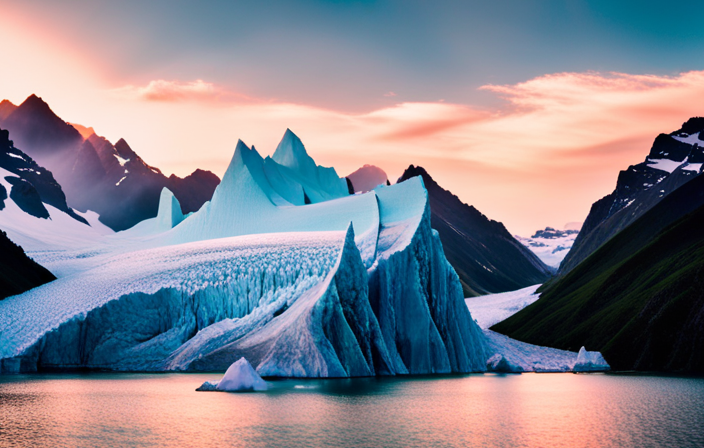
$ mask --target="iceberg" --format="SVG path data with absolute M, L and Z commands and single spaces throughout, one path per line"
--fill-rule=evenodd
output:
M 196 391 L 222 391 L 231 392 L 254 391 L 264 391 L 268 388 L 266 383 L 246 359 L 242 357 L 228 368 L 222 379 L 218 382 L 211 382 L 207 381 Z
M 577 360 L 573 369 L 576 372 L 584 372 L 607 371 L 611 368 L 599 351 L 588 351 L 582 346 L 577 356 Z
M 510 361 L 506 359 L 503 355 L 497 353 L 490 357 L 487 361 L 487 370 L 491 372 L 504 373 L 520 373 L 525 370 L 519 365 L 514 364 Z

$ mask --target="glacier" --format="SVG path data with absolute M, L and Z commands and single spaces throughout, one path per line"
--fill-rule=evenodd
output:
M 535 291 L 542 285 L 535 285 L 519 290 L 465 299 L 466 305 L 477 323 L 482 329 L 488 349 L 487 370 L 491 372 L 506 373 L 539 372 L 597 372 L 610 370 L 610 366 L 599 352 L 586 352 L 583 347 L 579 353 L 547 347 L 539 346 L 519 341 L 493 331 L 488 328 L 504 320 L 538 300 L 541 295 Z
M 458 276 L 445 257 L 438 233 L 432 229 L 428 194 L 421 177 L 350 196 L 346 183 L 332 169 L 317 166 L 298 138 L 288 130 L 272 157 L 262 158 L 256 149 L 239 140 L 226 172 L 213 197 L 196 212 L 184 215 L 177 199 L 167 188 L 162 191 L 157 215 L 117 234 L 94 225 L 92 212 L 85 215 L 92 227 L 64 220 L 48 206 L 52 219 L 26 218 L 18 225 L 8 218 L 19 214 L 11 203 L 0 216 L 11 228 L 7 233 L 24 240 L 29 254 L 59 277 L 55 281 L 0 302 L 0 374 L 85 368 L 118 371 L 227 371 L 243 358 L 263 377 L 354 377 L 389 375 L 486 372 L 572 371 L 578 363 L 577 354 L 518 342 L 484 329 L 537 299 L 536 286 L 503 295 L 468 299 L 465 304 Z M 594 355 L 582 355 L 584 370 L 603 370 L 605 362 Z M 202 389 L 216 389 L 219 383 L 207 382 Z
M 78 245 L 66 250 L 32 252 L 35 259 L 61 273 L 58 280 L 0 302 L 0 372 L 85 368 L 124 371 L 223 371 L 244 356 L 263 377 L 341 377 L 486 371 L 487 340 L 464 304 L 459 279 L 445 258 L 439 238 L 431 226 L 427 192 L 420 178 L 357 195 L 348 195 L 344 179 L 312 162 L 297 138 L 289 131 L 272 158 L 263 159 L 254 148 L 239 142 L 227 171 L 209 203 L 186 217 L 170 191 L 162 191 L 158 216 L 123 232 L 106 235 L 89 247 Z

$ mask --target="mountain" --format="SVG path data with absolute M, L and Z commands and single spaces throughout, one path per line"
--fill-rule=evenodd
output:
M 669 134 L 660 134 L 655 140 L 649 154 L 645 161 L 620 172 L 615 190 L 610 194 L 594 203 L 574 244 L 560 266 L 559 274 L 563 275 L 575 267 L 604 243 L 645 213 L 670 193 L 702 172 L 702 165 L 704 161 L 704 142 L 700 137 L 704 138 L 704 117 L 694 117 L 685 122 L 680 129 Z
M 53 274 L 27 256 L 21 247 L 16 245 L 8 238 L 6 233 L 0 230 L 0 300 L 13 295 L 19 294 L 36 287 L 51 281 L 56 278 Z M 0 198 L 3 192 L 0 189 Z
M 351 192 L 365 192 L 373 190 L 376 187 L 380 185 L 389 185 L 389 181 L 386 173 L 380 168 L 373 165 L 366 164 L 347 176 L 346 177 L 352 185 Z
M 569 251 L 579 233 L 578 229 L 565 227 L 565 230 L 559 230 L 551 227 L 547 227 L 543 230 L 538 230 L 530 237 L 522 237 L 517 235 L 514 237 L 534 253 L 547 265 L 553 268 L 557 269 L 564 258 Z M 574 226 L 575 223 L 570 223 Z
M 417 176 L 421 176 L 429 195 L 432 227 L 438 231 L 447 258 L 459 276 L 466 297 L 517 290 L 535 284 L 542 283 L 551 276 L 551 270 L 534 254 L 514 238 L 501 223 L 489 219 L 473 207 L 463 203 L 455 195 L 439 186 L 423 168 L 410 165 L 399 179 L 398 183 Z
M 575 349 L 583 345 L 600 350 L 612 367 L 621 370 L 650 370 L 704 373 L 704 176 L 698 176 L 671 193 L 633 223 L 608 241 L 571 271 L 550 283 L 536 302 L 492 329 L 523 341 L 567 349 Z
M 69 205 L 81 211 L 91 210 L 99 213 L 101 222 L 116 230 L 124 230 L 145 219 L 156 216 L 160 192 L 165 186 L 174 193 L 181 203 L 185 213 L 196 211 L 210 198 L 219 181 L 218 177 L 209 171 L 198 170 L 183 179 L 173 175 L 167 178 L 158 168 L 149 165 L 135 153 L 125 140 L 121 139 L 114 145 L 106 139 L 97 135 L 92 129 L 78 125 L 74 127 L 57 116 L 43 99 L 31 94 L 20 106 L 14 107 L 8 101 L 0 110 L 0 118 L 3 110 L 9 113 L 0 123 L 10 131 L 10 136 L 23 151 L 52 172 L 65 191 Z
M 16 110 L 17 106 L 12 103 L 8 100 L 5 99 L 0 102 L 0 124 L 13 112 Z
M 55 180 L 52 173 L 39 165 L 29 156 L 14 146 L 14 142 L 9 139 L 9 134 L 7 130 L 0 129 L 0 168 L 13 176 L 4 176 L 5 180 L 11 184 L 10 198 L 14 200 L 20 208 L 35 216 L 47 218 L 49 215 L 43 203 L 50 205 L 63 212 L 80 222 L 87 225 L 87 221 L 67 205 L 66 198 L 61 186 Z M 0 186 L 3 192 L 4 187 Z

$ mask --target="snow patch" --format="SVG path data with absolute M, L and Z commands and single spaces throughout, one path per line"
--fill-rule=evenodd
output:
M 123 166 L 128 162 L 130 161 L 130 159 L 126 159 L 122 157 L 117 154 L 113 154 L 114 156 L 117 160 L 120 165 Z
M 648 163 L 648 167 L 671 173 L 679 166 L 686 162 L 679 161 L 675 161 L 668 159 L 657 159 L 647 158 L 646 161 Z
M 684 136 L 672 136 L 672 138 L 681 142 L 684 143 L 692 145 L 695 144 L 701 144 L 702 142 L 703 141 L 699 139 L 699 132 L 690 135 Z
M 472 316 L 482 329 L 487 329 L 511 316 L 536 301 L 540 296 L 534 292 L 542 285 L 538 284 L 515 291 L 469 298 L 464 300 Z

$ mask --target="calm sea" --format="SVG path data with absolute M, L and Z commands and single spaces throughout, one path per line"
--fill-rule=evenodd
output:
M 272 382 L 270 392 L 241 394 L 194 391 L 204 381 L 219 378 L 212 374 L 93 374 L 10 376 L 0 377 L 0 446 L 100 447 L 311 446 L 360 446 L 371 447 L 400 446 L 601 447 L 652 446 L 675 447 L 704 447 L 704 379 L 606 374 L 577 375 L 573 374 L 474 375 L 433 378 L 326 380 L 287 380 Z

